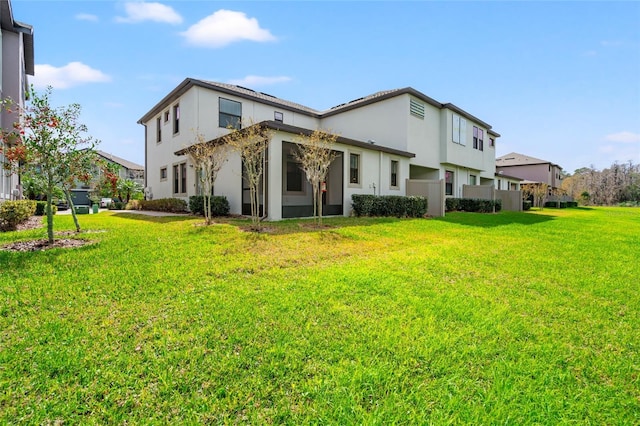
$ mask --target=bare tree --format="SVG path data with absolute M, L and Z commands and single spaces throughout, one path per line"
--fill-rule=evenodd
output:
M 206 142 L 204 136 L 198 132 L 196 134 L 196 143 L 185 150 L 189 159 L 193 164 L 197 171 L 203 198 L 203 208 L 206 225 L 212 224 L 211 199 L 214 185 L 217 175 L 221 168 L 228 158 L 229 147 L 223 143 Z
M 326 179 L 330 166 L 336 155 L 332 148 L 336 141 L 338 136 L 330 132 L 318 129 L 307 135 L 301 135 L 299 139 L 300 143 L 297 150 L 294 152 L 294 156 L 300 167 L 305 173 L 307 179 L 312 187 L 314 217 L 319 225 L 322 225 L 322 184 Z
M 244 171 L 243 176 L 249 186 L 252 224 L 254 230 L 260 230 L 260 217 L 259 206 L 260 194 L 259 190 L 260 184 L 264 185 L 265 180 L 263 176 L 265 170 L 266 152 L 273 134 L 273 132 L 264 125 L 260 123 L 250 123 L 250 125 L 241 130 L 233 129 L 229 134 L 224 137 L 223 142 L 227 144 L 240 155 Z
M 544 206 L 544 201 L 549 193 L 549 185 L 545 183 L 537 182 L 533 183 L 521 184 L 521 190 L 523 195 L 523 199 L 533 198 L 533 205 L 538 207 L 542 209 Z

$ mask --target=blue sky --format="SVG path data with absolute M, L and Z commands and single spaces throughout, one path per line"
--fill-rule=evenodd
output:
M 585 166 L 606 167 L 615 161 L 640 163 L 640 2 L 229 2 L 195 1 L 149 2 L 103 1 L 46 1 L 12 0 L 14 19 L 34 25 L 36 76 L 30 80 L 38 87 L 54 86 L 54 104 L 80 103 L 83 109 L 82 121 L 93 136 L 101 140 L 100 149 L 144 165 L 144 128 L 136 121 L 186 77 L 236 83 L 320 110 L 382 90 L 411 86 L 438 101 L 452 103 L 491 124 L 502 136 L 497 143 L 497 156 L 514 151 L 555 162 L 570 172 Z

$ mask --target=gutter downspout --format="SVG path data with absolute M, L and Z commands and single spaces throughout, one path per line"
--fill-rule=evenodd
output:
M 378 195 L 381 196 L 382 184 L 382 170 L 381 172 L 383 155 L 382 151 L 379 151 L 379 161 L 378 180 Z

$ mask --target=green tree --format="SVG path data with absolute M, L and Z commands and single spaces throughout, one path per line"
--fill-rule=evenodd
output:
M 18 119 L 10 129 L 1 129 L 0 136 L 4 143 L 3 153 L 8 160 L 12 169 L 32 176 L 39 174 L 42 178 L 43 190 L 47 198 L 47 233 L 49 245 L 54 243 L 52 202 L 56 189 L 62 189 L 64 184 L 74 177 L 77 170 L 72 163 L 77 160 L 77 152 L 82 149 L 94 150 L 97 141 L 86 135 L 87 127 L 79 122 L 81 108 L 79 104 L 72 104 L 68 106 L 53 108 L 50 103 L 51 86 L 41 95 L 31 87 L 28 104 L 21 108 L 14 104 L 10 99 L 1 101 L 5 109 L 17 108 Z

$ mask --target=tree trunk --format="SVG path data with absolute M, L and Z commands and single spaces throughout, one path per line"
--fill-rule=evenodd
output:
M 64 192 L 68 203 L 71 210 L 71 212 L 76 229 L 76 231 L 78 234 L 81 230 L 79 222 L 77 218 L 77 217 L 72 199 L 69 191 L 65 189 Z
M 53 185 L 50 181 L 47 190 L 47 230 L 48 242 L 50 246 L 54 243 L 53 222 L 52 200 L 53 194 Z
M 322 226 L 322 224 L 323 206 L 322 208 L 323 200 L 322 185 L 321 183 L 318 187 L 318 222 L 319 226 Z

